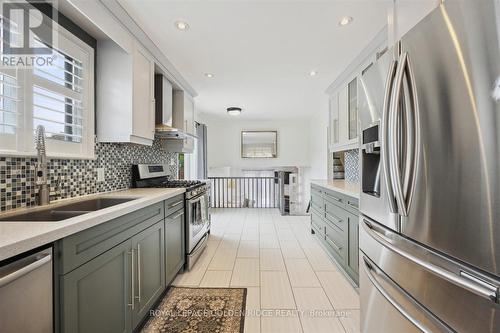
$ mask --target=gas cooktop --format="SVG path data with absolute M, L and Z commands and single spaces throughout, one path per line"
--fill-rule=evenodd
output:
M 197 180 L 166 180 L 158 186 L 156 187 L 175 188 L 185 188 L 189 189 L 204 185 L 203 181 Z

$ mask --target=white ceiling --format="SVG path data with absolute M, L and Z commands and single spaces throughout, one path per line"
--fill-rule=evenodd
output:
M 351 61 L 386 24 L 387 0 L 287 1 L 219 1 L 201 0 L 195 1 L 119 0 L 123 6 L 200 95 L 195 99 L 198 111 L 209 114 L 229 117 L 225 110 L 229 105 L 244 108 L 240 118 L 255 119 L 308 118 L 317 111 L 328 107 L 324 91 Z M 338 21 L 344 14 L 354 17 L 353 23 L 345 27 L 339 26 Z M 190 27 L 188 31 L 179 31 L 173 24 L 179 20 L 187 22 Z M 318 75 L 312 77 L 308 75 L 311 70 L 318 70 Z M 217 76 L 211 79 L 204 76 L 208 72 Z

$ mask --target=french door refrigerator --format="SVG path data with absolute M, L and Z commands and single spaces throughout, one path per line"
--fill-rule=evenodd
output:
M 360 235 L 360 276 L 361 326 L 363 332 L 500 332 L 500 97 L 499 4 L 498 0 L 449 0 L 444 2 L 404 36 L 394 48 L 389 50 L 364 72 L 360 81 L 360 120 L 362 135 L 361 156 Z

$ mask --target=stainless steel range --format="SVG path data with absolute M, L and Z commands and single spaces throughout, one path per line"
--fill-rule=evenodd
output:
M 198 180 L 175 180 L 171 179 L 168 165 L 156 164 L 139 164 L 132 167 L 132 187 L 139 188 L 185 188 L 185 214 L 186 218 L 185 222 L 186 246 L 186 269 L 190 270 L 206 246 L 207 241 L 210 230 L 210 216 L 208 210 L 209 199 L 208 194 L 208 183 Z

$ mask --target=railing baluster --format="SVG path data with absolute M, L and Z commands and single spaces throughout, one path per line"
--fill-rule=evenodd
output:
M 267 208 L 267 179 L 263 179 L 264 187 L 264 196 L 265 200 L 264 201 L 264 208 Z
M 243 208 L 247 207 L 262 208 L 277 208 L 275 177 L 209 177 L 212 183 L 211 190 L 211 196 L 210 203 L 212 208 Z

